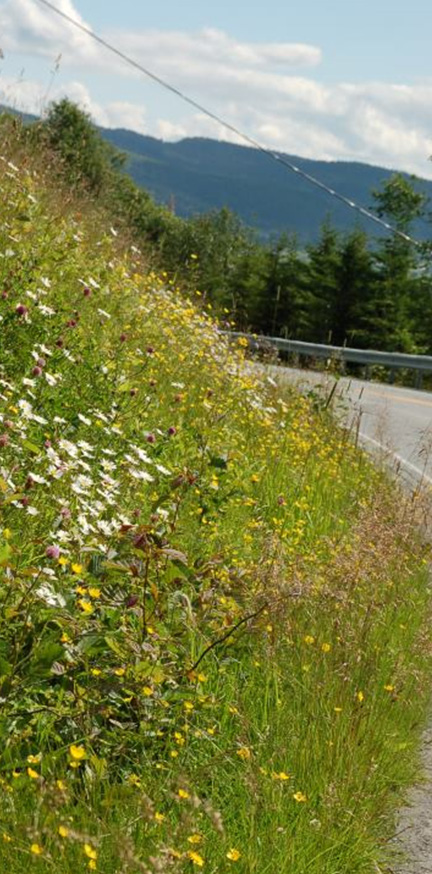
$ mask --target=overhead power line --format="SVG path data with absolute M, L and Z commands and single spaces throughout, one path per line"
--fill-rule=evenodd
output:
M 271 160 L 275 161 L 342 203 L 347 207 L 355 211 L 406 241 L 416 246 L 421 246 L 420 242 L 358 204 L 354 201 L 338 192 L 291 162 L 284 156 L 265 146 L 235 126 L 201 104 L 130 57 L 90 29 L 59 9 L 48 0 L 39 0 L 40 3 L 90 37 L 109 51 L 156 83 L 234 134 L 256 149 Z

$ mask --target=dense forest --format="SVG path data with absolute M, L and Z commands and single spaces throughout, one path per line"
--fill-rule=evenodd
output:
M 282 235 L 264 242 L 233 213 L 225 208 L 185 219 L 156 204 L 150 195 L 134 183 L 124 171 L 125 155 L 104 140 L 87 115 L 72 103 L 64 100 L 52 106 L 45 119 L 23 127 L 22 136 L 32 140 L 35 148 L 48 146 L 60 156 L 63 173 L 67 173 L 71 187 L 103 199 L 110 208 L 114 223 L 127 227 L 135 242 L 155 265 L 164 269 L 172 280 L 186 288 L 198 288 L 204 304 L 211 307 L 223 320 L 240 330 L 323 343 L 432 354 L 432 279 L 429 244 L 414 245 L 397 234 L 376 237 L 359 227 L 345 234 L 338 232 L 328 221 L 323 225 L 318 243 L 301 246 L 294 234 Z M 374 211 L 401 232 L 409 234 L 419 219 L 428 220 L 429 205 L 427 197 L 414 179 L 395 173 L 373 191 Z M 4 113 L 1 124 L 19 125 L 16 120 Z

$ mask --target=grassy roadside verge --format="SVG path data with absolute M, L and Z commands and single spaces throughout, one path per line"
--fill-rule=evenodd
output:
M 162 277 L 146 272 L 135 247 L 121 247 L 107 219 L 106 229 L 85 202 L 81 212 L 58 206 L 42 177 L 3 160 L 1 181 L 0 298 L 0 603 L 1 868 L 16 874 L 31 862 L 34 871 L 181 872 L 187 870 L 347 874 L 384 867 L 393 810 L 415 773 L 418 738 L 427 707 L 430 647 L 427 563 L 415 532 L 414 512 L 325 414 L 315 411 L 307 400 L 249 372 L 241 347 L 230 350 L 211 321 Z

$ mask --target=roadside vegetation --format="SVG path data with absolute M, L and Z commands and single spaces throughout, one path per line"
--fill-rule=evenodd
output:
M 304 398 L 250 367 L 241 342 L 231 346 L 220 334 L 199 289 L 181 290 L 171 273 L 154 270 L 148 238 L 142 247 L 89 188 L 69 190 L 55 156 L 5 121 L 1 140 L 0 268 L 0 869 L 15 874 L 26 870 L 70 874 L 90 870 L 108 874 L 204 871 L 267 874 L 350 874 L 386 871 L 395 810 L 418 771 L 419 736 L 426 717 L 431 662 L 427 552 L 416 532 L 418 499 L 404 499 L 368 461 L 317 398 Z M 191 271 L 201 252 L 190 252 Z
M 149 193 L 138 187 L 127 174 L 127 157 L 102 138 L 85 113 L 66 99 L 50 107 L 45 119 L 25 128 L 33 147 L 53 149 L 62 162 L 62 174 L 72 188 L 83 185 L 132 233 L 138 235 L 155 267 L 166 271 L 178 281 L 200 291 L 205 299 L 221 317 L 235 322 L 237 329 L 307 341 L 431 355 L 432 295 L 431 249 L 428 243 L 417 246 L 402 237 L 391 233 L 383 237 L 370 222 L 368 234 L 358 227 L 348 234 L 337 233 L 329 219 L 323 226 L 318 242 L 304 247 L 300 246 L 292 227 L 285 234 L 264 242 L 227 209 L 216 210 L 184 220 L 153 201 Z M 415 221 L 430 219 L 430 205 L 414 179 L 395 173 L 388 181 L 371 193 L 371 203 L 365 205 L 403 234 L 415 235 Z

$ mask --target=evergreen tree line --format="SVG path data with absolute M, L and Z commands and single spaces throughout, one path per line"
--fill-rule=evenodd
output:
M 52 105 L 44 121 L 30 126 L 23 134 L 37 148 L 49 147 L 59 155 L 64 175 L 72 187 L 84 186 L 89 194 L 106 203 L 115 221 L 121 222 L 132 232 L 155 265 L 167 271 L 181 283 L 199 289 L 203 297 L 224 320 L 235 323 L 237 329 L 267 335 L 364 348 L 432 354 L 432 276 L 429 245 L 417 246 L 394 234 L 373 239 L 359 227 L 346 234 L 337 233 L 327 221 L 317 243 L 302 248 L 292 233 L 264 243 L 229 210 L 224 209 L 186 219 L 175 216 L 166 208 L 156 204 L 148 193 L 137 187 L 124 171 L 125 157 L 104 140 L 85 113 L 67 99 Z M 428 204 L 424 195 L 416 190 L 414 177 L 411 181 L 396 173 L 373 196 L 375 213 L 389 221 L 400 231 L 408 235 L 416 218 L 428 216 Z

